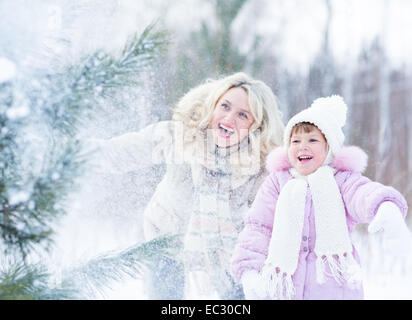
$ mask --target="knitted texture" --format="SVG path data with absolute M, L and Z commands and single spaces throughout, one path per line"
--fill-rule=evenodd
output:
M 325 136 L 331 151 L 330 159 L 332 159 L 340 150 L 343 145 L 344 139 L 344 135 L 342 129 L 346 120 L 347 107 L 341 96 L 333 95 L 331 96 L 316 99 L 309 108 L 303 110 L 291 118 L 285 128 L 284 143 L 285 148 L 287 149 L 289 145 L 291 132 L 295 125 L 302 122 L 308 122 L 317 126 Z
M 211 284 L 215 287 L 230 288 L 234 283 L 229 271 L 230 260 L 242 223 L 241 219 L 234 219 L 230 205 L 230 197 L 235 187 L 243 184 L 254 175 L 254 171 L 241 175 L 238 170 L 233 171 L 230 161 L 232 156 L 238 156 L 239 152 L 248 147 L 248 139 L 237 145 L 227 148 L 219 148 L 213 145 L 206 149 L 207 161 L 192 163 L 191 168 L 194 185 L 194 196 L 193 213 L 190 217 L 186 234 L 184 240 L 184 250 L 183 255 L 186 272 L 191 273 L 190 277 L 194 278 L 202 294 L 208 294 L 212 289 Z M 240 211 L 235 214 L 241 215 Z

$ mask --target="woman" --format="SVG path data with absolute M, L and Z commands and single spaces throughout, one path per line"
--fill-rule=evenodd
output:
M 171 121 L 163 121 L 149 126 L 138 132 L 130 133 L 104 141 L 96 141 L 99 147 L 99 161 L 101 166 L 120 172 L 131 171 L 161 163 L 166 163 L 166 173 L 156 189 L 144 213 L 144 234 L 147 241 L 165 234 L 184 234 L 184 244 L 181 256 L 184 266 L 180 262 L 168 259 L 159 262 L 151 277 L 150 299 L 183 299 L 182 283 L 185 283 L 185 298 L 193 297 L 190 289 L 197 283 L 196 298 L 201 294 L 208 298 L 217 293 L 221 299 L 244 299 L 241 287 L 235 284 L 229 273 L 230 259 L 238 234 L 243 226 L 243 214 L 251 204 L 258 188 L 267 174 L 264 168 L 265 158 L 270 150 L 281 144 L 284 127 L 275 97 L 270 88 L 262 82 L 251 78 L 242 72 L 221 79 L 210 80 L 188 92 L 177 104 Z M 183 282 L 183 269 L 185 274 Z

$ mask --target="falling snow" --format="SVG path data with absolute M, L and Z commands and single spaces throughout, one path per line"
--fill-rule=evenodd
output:
M 118 52 L 127 38 L 133 31 L 140 30 L 152 19 L 163 17 L 166 25 L 179 40 L 188 34 L 181 24 L 185 19 L 173 19 L 169 16 L 161 16 L 166 9 L 176 15 L 182 15 L 177 8 L 169 7 L 162 1 L 142 1 L 140 5 L 133 1 L 56 1 L 50 0 L 34 4 L 8 0 L 0 2 L 0 85 L 13 81 L 19 81 L 16 94 L 21 103 L 5 110 L 7 117 L 13 121 L 38 116 L 38 112 L 29 108 L 25 103 L 25 99 L 30 99 L 32 91 L 42 91 L 42 83 L 33 78 L 50 68 L 58 68 L 74 61 L 83 55 L 102 49 L 108 52 Z M 49 281 L 51 286 L 59 284 L 59 275 L 62 269 L 80 264 L 104 252 L 123 249 L 134 244 L 143 242 L 142 214 L 164 170 L 163 166 L 125 174 L 93 173 L 91 169 L 82 177 L 80 190 L 73 190 L 67 214 L 56 226 L 55 246 L 47 260 L 55 277 Z M 162 117 L 167 117 L 169 108 L 164 97 L 154 91 L 148 90 L 144 87 L 117 94 L 117 105 L 103 104 L 104 110 L 82 128 L 80 135 L 84 140 L 88 138 L 109 138 L 130 131 L 136 131 Z M 404 264 L 393 258 L 384 257 L 379 235 L 365 235 L 364 226 L 360 226 L 353 239 L 358 246 L 364 268 L 363 275 L 366 299 L 412 299 L 412 285 L 411 258 L 405 258 Z M 300 26 L 289 21 L 287 35 L 279 44 L 286 51 L 282 61 L 292 68 L 298 64 L 305 66 L 308 53 L 315 52 L 320 42 L 314 25 L 309 30 L 313 38 L 301 39 Z M 113 285 L 103 293 L 89 297 L 93 299 L 149 299 L 143 280 L 130 277 Z M 41 153 L 40 141 L 51 143 L 52 138 L 42 140 L 48 131 L 42 128 L 34 126 L 25 138 L 31 145 L 28 149 L 28 164 Z M 339 57 L 348 53 L 348 47 L 342 48 L 349 35 L 339 33 L 340 25 L 333 32 Z M 264 15 L 265 21 L 256 26 L 257 31 L 265 30 L 272 36 L 275 28 L 268 30 L 273 20 L 269 14 L 277 8 L 271 7 Z M 20 191 L 10 195 L 10 206 L 30 199 L 30 191 Z M 165 85 L 167 81 L 161 74 L 154 87 L 158 89 Z M 399 54 L 403 45 L 398 43 L 400 50 L 392 53 L 397 62 L 405 58 Z M 36 103 L 40 106 L 51 97 L 45 94 Z M 193 291 L 193 299 L 216 298 L 216 296 L 204 297 Z M 188 3 L 179 10 L 194 10 L 193 4 Z M 51 175 L 52 180 L 58 180 L 62 177 L 56 171 Z M 311 26 L 313 21 L 310 17 L 318 17 L 315 11 L 307 15 Z M 147 6 L 148 14 L 141 17 L 142 7 Z M 101 93 L 102 87 L 98 86 L 94 88 L 96 96 Z M 9 133 L 9 128 L 4 127 L 0 130 L 2 135 Z M 344 15 L 342 10 L 338 17 L 340 22 Z M 34 202 L 28 202 L 29 208 L 34 208 Z M 403 30 L 401 40 L 408 36 Z M 299 12 L 293 11 L 294 16 L 299 16 Z M 412 11 L 407 4 L 405 10 Z M 349 30 L 354 33 L 361 30 Z M 348 10 L 355 10 L 352 5 Z

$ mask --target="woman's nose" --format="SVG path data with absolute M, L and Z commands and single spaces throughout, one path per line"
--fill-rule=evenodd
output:
M 224 119 L 227 123 L 227 124 L 232 125 L 235 123 L 235 116 L 234 112 L 230 112 L 228 113 L 227 113 Z

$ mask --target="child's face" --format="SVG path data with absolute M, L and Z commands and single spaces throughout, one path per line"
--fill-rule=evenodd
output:
M 243 88 L 235 87 L 236 88 L 229 89 L 218 101 L 215 108 L 208 128 L 213 130 L 213 135 L 215 143 L 220 147 L 228 147 L 238 143 L 244 139 L 248 135 L 248 131 L 254 121 L 249 105 L 248 99 L 248 95 Z
M 321 131 L 316 126 L 311 132 L 307 133 L 302 130 L 292 133 L 290 140 L 290 145 L 288 151 L 288 158 L 293 167 L 302 175 L 308 175 L 316 171 L 325 161 L 327 154 L 327 143 Z

